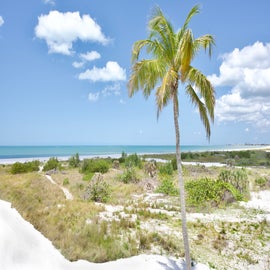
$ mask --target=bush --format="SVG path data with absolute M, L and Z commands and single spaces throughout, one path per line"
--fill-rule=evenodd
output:
M 39 171 L 39 169 L 40 161 L 36 160 L 35 161 L 22 163 L 18 162 L 14 163 L 11 167 L 11 171 L 9 171 L 13 174 L 26 173 L 28 172 Z
M 173 169 L 173 170 L 177 170 L 177 160 L 175 156 L 171 161 L 171 162 Z
M 195 181 L 190 181 L 185 183 L 185 188 L 187 192 L 187 203 L 191 206 L 199 207 L 203 207 L 210 203 L 210 205 L 219 206 L 223 201 L 226 192 L 229 192 L 234 200 L 241 200 L 242 198 L 241 194 L 230 184 L 219 180 L 215 180 L 207 178 L 203 178 Z
M 268 181 L 266 177 L 260 177 L 256 179 L 255 180 L 256 185 L 260 186 L 261 187 L 265 187 Z
M 174 170 L 173 169 L 173 164 L 172 166 L 171 162 L 169 162 L 164 164 L 163 164 L 159 166 L 159 173 L 163 175 L 172 175 Z
M 119 163 L 124 163 L 127 156 L 127 154 L 123 151 L 120 158 L 118 159 Z
M 132 166 L 131 168 L 127 168 L 124 172 L 120 177 L 120 181 L 121 181 L 126 184 L 129 183 L 136 183 L 140 180 L 137 177 L 135 170 Z
M 108 172 L 110 165 L 109 167 L 109 162 L 103 159 L 84 159 L 82 164 L 81 171 L 83 173 L 93 173 L 97 172 L 104 173 Z
M 125 166 L 128 167 L 135 167 L 142 168 L 142 162 L 139 156 L 135 153 L 136 154 L 132 154 L 126 157 L 125 160 Z
M 97 202 L 102 202 L 104 203 L 108 201 L 110 197 L 111 190 L 109 186 L 103 179 L 97 178 L 91 180 L 87 188 L 85 195 L 85 199 L 90 200 Z
M 53 157 L 49 159 L 46 163 L 43 168 L 43 171 L 47 171 L 59 169 L 61 168 L 61 165 L 57 158 Z
M 77 154 L 76 152 L 75 156 L 70 157 L 69 160 L 69 166 L 73 168 L 79 167 L 80 161 L 78 152 Z
M 175 186 L 173 182 L 170 178 L 167 178 L 163 179 L 160 185 L 156 190 L 156 192 L 161 193 L 168 195 L 175 196 L 179 194 L 179 192 L 177 188 Z
M 226 182 L 234 186 L 240 193 L 244 195 L 248 195 L 248 177 L 247 173 L 245 169 L 239 169 L 239 170 L 232 171 L 234 170 L 223 170 L 220 174 L 218 178 L 220 180 L 224 182 Z

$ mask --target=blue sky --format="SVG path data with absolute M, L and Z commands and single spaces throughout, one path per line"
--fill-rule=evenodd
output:
M 270 33 L 269 0 L 252 1 L 212 0 L 201 1 L 165 0 L 139 0 L 135 1 L 119 0 L 114 1 L 102 0 L 30 0 L 26 1 L 10 0 L 0 2 L 0 112 L 1 118 L 0 145 L 25 145 L 84 144 L 88 145 L 107 144 L 174 144 L 175 140 L 172 110 L 171 103 L 163 111 L 157 121 L 154 95 L 147 100 L 139 93 L 132 98 L 128 97 L 126 87 L 131 68 L 131 49 L 134 42 L 147 37 L 147 23 L 153 9 L 157 4 L 170 20 L 176 29 L 180 28 L 189 10 L 196 4 L 200 4 L 201 12 L 192 19 L 191 26 L 195 36 L 211 34 L 215 37 L 216 44 L 211 60 L 203 54 L 198 55 L 193 64 L 209 77 L 216 90 L 215 122 L 212 126 L 211 144 L 270 143 Z M 203 126 L 198 114 L 184 94 L 180 93 L 180 123 L 182 144 L 208 144 Z

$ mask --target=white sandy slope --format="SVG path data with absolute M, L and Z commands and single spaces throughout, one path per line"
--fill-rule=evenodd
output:
M 88 270 L 133 270 L 137 269 L 141 270 L 145 269 L 150 270 L 185 270 L 185 265 L 183 260 L 156 255 L 141 255 L 125 259 L 120 259 L 116 261 L 99 264 L 92 263 L 82 260 L 75 262 L 70 262 L 63 257 L 59 251 L 55 249 L 51 242 L 47 239 L 28 222 L 24 220 L 16 210 L 12 208 L 10 203 L 0 200 L 0 269 L 5 270 Z M 198 263 L 192 270 L 210 270 L 207 266 Z

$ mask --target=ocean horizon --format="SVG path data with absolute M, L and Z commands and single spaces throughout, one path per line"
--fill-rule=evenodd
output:
M 53 145 L 49 146 L 0 146 L 0 163 L 10 163 L 18 161 L 28 161 L 37 159 L 40 160 L 46 160 L 51 157 L 55 157 L 64 160 L 78 153 L 81 158 L 106 157 L 120 157 L 122 153 L 131 154 L 136 153 L 140 155 L 147 154 L 154 154 L 175 153 L 175 145 Z M 222 151 L 262 148 L 267 145 L 181 145 L 181 152 L 191 152 L 214 151 Z

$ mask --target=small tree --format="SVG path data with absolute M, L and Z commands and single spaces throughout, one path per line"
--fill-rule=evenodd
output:
M 70 157 L 69 162 L 69 166 L 73 168 L 79 167 L 80 161 L 79 154 L 77 153 L 76 152 L 75 156 Z
M 53 157 L 51 157 L 46 163 L 43 168 L 43 171 L 55 170 L 60 168 L 60 166 L 61 168 L 60 163 L 57 158 Z

